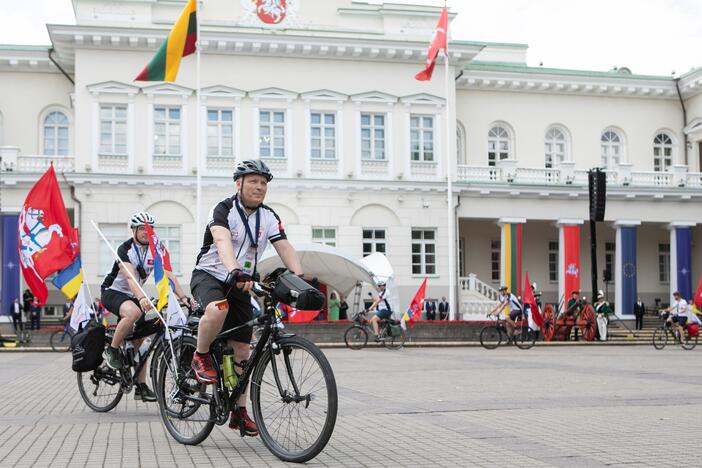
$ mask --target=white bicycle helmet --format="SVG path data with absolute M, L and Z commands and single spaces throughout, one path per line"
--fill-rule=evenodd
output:
M 133 214 L 130 220 L 130 228 L 134 229 L 135 228 L 148 224 L 153 227 L 154 223 L 154 220 L 151 214 L 147 212 L 138 212 Z

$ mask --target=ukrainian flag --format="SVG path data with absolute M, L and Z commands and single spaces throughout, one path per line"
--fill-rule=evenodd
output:
M 80 254 L 69 266 L 59 272 L 53 280 L 52 278 L 52 283 L 70 299 L 73 299 L 78 293 L 83 280 L 83 274 Z
M 149 236 L 149 243 L 154 261 L 154 267 L 153 271 L 155 283 L 158 293 L 158 301 L 156 307 L 159 312 L 168 303 L 169 287 L 169 280 L 165 272 L 163 259 L 160 252 L 155 247 L 157 243 L 157 239 L 153 230 L 149 224 L 145 224 L 145 228 Z

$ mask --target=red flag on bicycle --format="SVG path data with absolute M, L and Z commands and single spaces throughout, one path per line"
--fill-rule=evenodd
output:
M 26 282 L 40 305 L 45 303 L 49 293 L 43 281 L 50 275 L 70 265 L 78 254 L 78 244 L 76 232 L 70 224 L 53 166 L 52 164 L 44 175 L 37 181 L 28 194 L 19 216 L 18 227 L 19 240 L 18 247 L 22 272 Z
M 403 316 L 401 322 L 403 330 L 405 322 L 409 322 L 411 328 L 413 326 L 415 320 L 419 320 L 421 316 L 422 306 L 425 297 L 427 278 L 425 278 L 420 286 L 411 302 L 409 307 Z
M 543 326 L 543 318 L 538 308 L 533 292 L 532 288 L 529 281 L 528 272 L 526 272 L 525 277 L 525 284 L 523 290 L 523 296 L 522 301 L 524 306 L 529 305 L 532 319 L 536 325 L 540 327 Z
M 290 323 L 306 323 L 310 322 L 315 319 L 320 312 L 320 310 L 299 310 L 295 308 L 285 304 L 280 303 L 278 306 L 284 313 Z
M 702 277 L 700 277 L 700 281 L 697 288 L 693 302 L 697 307 L 698 309 L 702 310 Z

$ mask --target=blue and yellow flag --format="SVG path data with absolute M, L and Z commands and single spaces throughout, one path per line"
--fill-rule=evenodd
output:
M 153 230 L 150 225 L 146 222 L 145 227 L 149 236 L 149 244 L 154 260 L 154 267 L 153 271 L 155 283 L 158 293 L 158 300 L 156 308 L 159 312 L 168 303 L 169 287 L 169 281 L 164 268 L 164 264 L 161 252 L 154 247 L 158 244 L 158 241 Z
M 66 295 L 69 299 L 73 299 L 78 294 L 83 278 L 83 273 L 80 255 L 78 255 L 72 263 L 64 269 L 60 271 L 52 281 L 53 284 Z

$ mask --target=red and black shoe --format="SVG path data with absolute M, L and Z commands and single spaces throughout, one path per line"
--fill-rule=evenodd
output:
M 232 410 L 230 419 L 229 428 L 233 430 L 241 432 L 241 423 L 243 420 L 243 435 L 249 436 L 253 437 L 258 436 L 258 430 L 256 424 L 248 415 L 246 407 Z
M 213 365 L 210 354 L 202 354 L 195 352 L 192 359 L 191 367 L 195 374 L 197 380 L 203 383 L 214 383 L 218 381 L 217 373 Z

